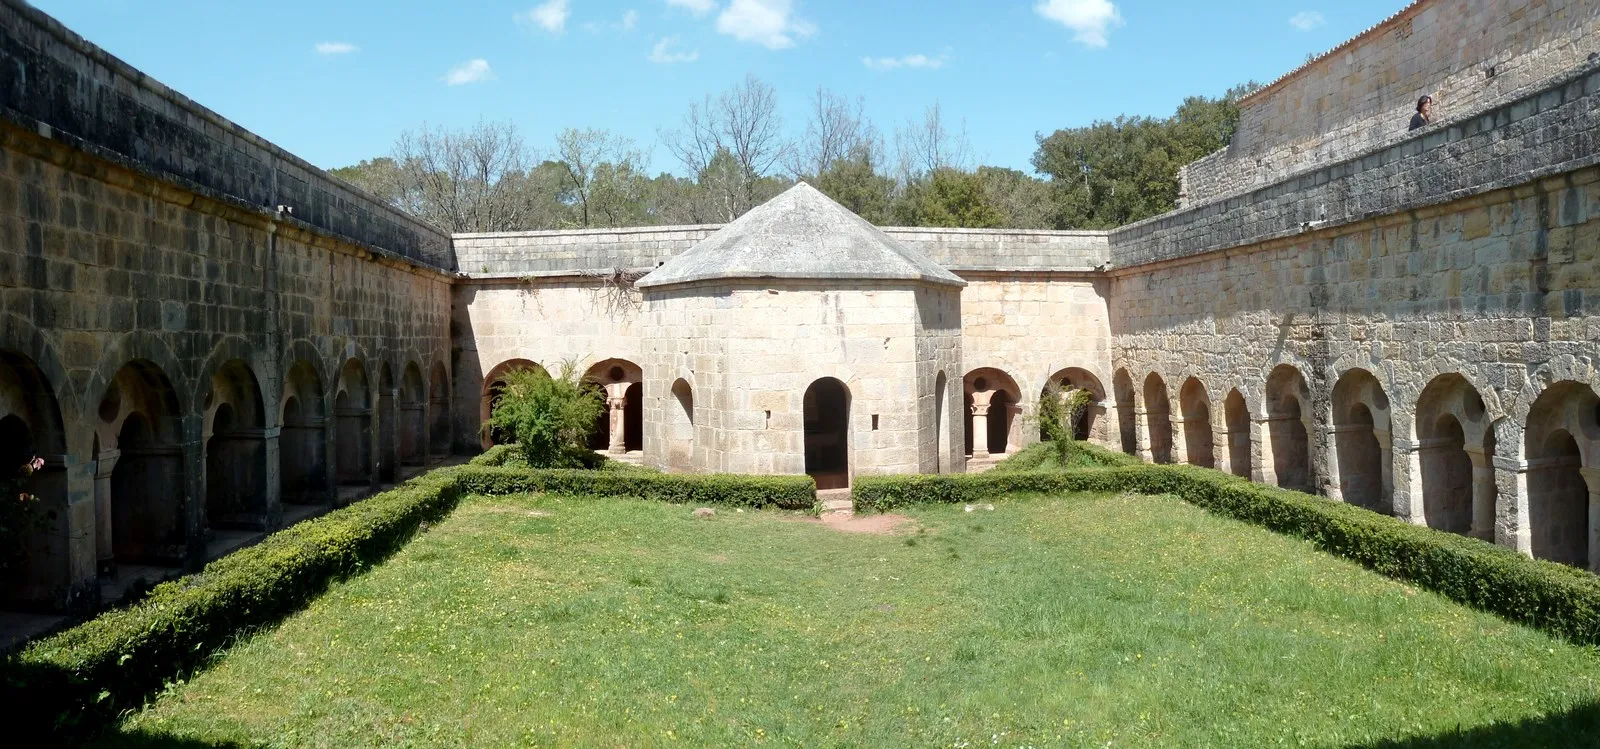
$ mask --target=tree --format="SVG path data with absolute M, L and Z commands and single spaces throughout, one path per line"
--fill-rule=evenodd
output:
M 453 131 L 422 126 L 419 130 L 401 133 L 390 156 L 332 172 L 371 192 L 401 209 L 450 232 L 479 232 L 517 230 L 526 226 L 530 201 L 524 190 L 529 157 L 520 135 L 511 123 L 481 123 L 465 131 Z
M 996 228 L 1002 225 L 1005 216 L 988 200 L 982 181 L 977 174 L 947 167 L 935 170 L 928 176 L 908 184 L 901 200 L 896 204 L 895 217 L 908 226 L 967 228 Z
M 592 464 L 587 442 L 605 408 L 601 391 L 579 378 L 575 362 L 568 360 L 563 363 L 554 377 L 539 369 L 517 369 L 507 372 L 503 379 L 503 388 L 485 428 L 511 437 L 528 465 L 534 468 L 578 468 Z
M 878 151 L 876 131 L 864 113 L 864 101 L 858 97 L 854 102 L 820 87 L 813 96 L 804 135 L 791 150 L 790 171 L 797 177 L 815 177 L 832 168 L 839 162 L 856 158 L 864 152 L 870 155 Z
M 872 223 L 881 225 L 892 221 L 892 203 L 897 186 L 895 180 L 878 172 L 877 155 L 870 144 L 862 144 L 846 157 L 836 160 L 814 177 L 813 186 L 846 208 Z
M 1190 97 L 1183 102 L 1172 117 L 1165 119 L 1120 116 L 1112 121 L 1097 121 L 1086 127 L 1060 130 L 1047 137 L 1040 135 L 1033 163 L 1036 170 L 1051 177 L 1057 215 L 1053 223 L 1059 228 L 1111 229 L 1174 209 L 1177 200 L 1179 168 L 1227 145 L 1239 120 L 1238 100 L 1260 86 L 1252 83 L 1230 89 L 1222 98 Z
M 971 158 L 971 149 L 964 122 L 958 130 L 953 130 L 943 117 L 941 104 L 936 102 L 926 109 L 921 122 L 910 122 L 896 131 L 896 142 L 900 163 L 900 177 L 903 182 L 930 175 L 941 169 L 965 170 Z
M 1052 227 L 1055 213 L 1052 204 L 1052 193 L 1049 183 L 1017 170 L 999 167 L 981 166 L 976 172 L 987 202 L 998 210 L 1002 216 L 1001 226 L 1006 228 L 1027 229 L 1047 229 Z
M 689 172 L 697 176 L 702 187 L 714 194 L 711 204 L 719 207 L 721 221 L 731 221 L 763 200 L 762 191 L 775 167 L 783 162 L 790 150 L 790 144 L 783 139 L 781 118 L 777 111 L 776 93 L 771 87 L 753 76 L 747 76 L 742 82 L 717 97 L 707 96 L 703 102 L 691 104 L 679 130 L 661 133 L 662 141 Z
M 563 168 L 564 185 L 575 204 L 581 227 L 594 226 L 597 212 L 601 216 L 600 223 L 613 227 L 636 213 L 629 204 L 638 202 L 642 192 L 642 179 L 636 171 L 644 159 L 643 153 L 633 146 L 632 141 L 604 130 L 566 128 L 556 138 L 558 161 Z M 598 194 L 600 205 L 593 205 Z

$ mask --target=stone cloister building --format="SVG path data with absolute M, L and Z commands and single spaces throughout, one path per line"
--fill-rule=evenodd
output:
M 1246 98 L 1232 145 L 1185 168 L 1176 211 L 1109 232 L 874 228 L 803 184 L 729 225 L 451 235 L 402 214 L 143 75 L 19 0 L 0 0 L 0 462 L 46 461 L 29 486 L 52 516 L 25 540 L 25 563 L 0 585 L 5 609 L 91 609 L 135 575 L 194 567 L 231 544 L 350 500 L 444 454 L 472 454 L 493 437 L 480 429 L 505 371 L 572 364 L 604 387 L 611 409 L 592 445 L 671 471 L 813 473 L 826 488 L 865 474 L 974 470 L 1038 438 L 1029 418 L 1050 381 L 1087 389 L 1095 399 L 1079 428 L 1085 437 L 1154 461 L 1192 463 L 1304 490 L 1588 569 L 1600 568 L 1600 5 L 1580 0 L 1423 0 Z M 1413 101 L 1432 91 L 1440 117 L 1431 127 L 1407 133 Z

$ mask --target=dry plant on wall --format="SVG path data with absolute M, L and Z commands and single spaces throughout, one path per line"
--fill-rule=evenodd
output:
M 642 303 L 642 298 L 636 287 L 636 282 L 645 276 L 646 272 L 612 268 L 598 271 L 585 271 L 584 275 L 595 282 L 592 292 L 596 301 L 608 314 L 615 315 L 619 313 L 629 314 L 638 310 Z

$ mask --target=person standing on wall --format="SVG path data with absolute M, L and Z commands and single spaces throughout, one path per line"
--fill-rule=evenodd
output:
M 1431 124 L 1431 111 L 1433 101 L 1431 95 L 1425 95 L 1419 98 L 1416 107 L 1416 112 L 1411 119 L 1410 123 L 1409 130 L 1413 131 Z

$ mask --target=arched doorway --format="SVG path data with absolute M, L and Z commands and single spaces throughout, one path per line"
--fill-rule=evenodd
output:
M 1387 464 L 1387 457 L 1390 453 L 1390 438 L 1388 413 L 1389 403 L 1381 385 L 1371 373 L 1362 369 L 1353 369 L 1341 376 L 1333 390 L 1334 433 L 1340 496 L 1346 502 L 1381 512 L 1390 511 L 1392 503 L 1392 470 Z
M 1125 369 L 1119 369 L 1113 374 L 1114 394 L 1118 418 L 1119 437 L 1123 452 L 1129 455 L 1137 455 L 1136 406 L 1136 396 L 1130 373 Z
M 991 457 L 1003 457 L 1017 448 L 1020 435 L 1017 418 L 1021 392 L 1013 378 L 1004 371 L 989 366 L 970 371 L 964 378 L 965 430 L 965 445 L 968 455 L 979 460 Z
M 367 485 L 371 483 L 373 454 L 371 437 L 372 399 L 365 367 L 359 359 L 350 359 L 342 366 L 334 407 L 336 423 L 337 474 L 339 483 L 353 485 Z
M 1597 567 L 1596 550 L 1590 547 L 1592 534 L 1590 502 L 1600 493 L 1600 472 L 1596 472 L 1593 487 L 1585 478 L 1583 469 L 1600 467 L 1584 461 L 1586 448 L 1591 457 L 1600 444 L 1600 401 L 1593 390 L 1583 383 L 1563 381 L 1546 388 L 1530 410 L 1525 434 L 1527 462 L 1528 518 L 1532 554 L 1536 557 L 1593 570 Z
M 1204 385 L 1197 378 L 1191 377 L 1185 381 L 1180 391 L 1180 404 L 1183 415 L 1183 431 L 1188 462 L 1193 465 L 1209 468 L 1215 468 L 1214 438 L 1212 431 L 1209 395 Z
M 402 377 L 399 395 L 399 459 L 402 466 L 421 466 L 425 461 L 427 433 L 426 422 L 427 393 L 420 368 L 414 361 L 407 365 Z
M 1423 518 L 1429 527 L 1450 532 L 1473 535 L 1489 540 L 1493 539 L 1494 507 L 1497 492 L 1490 460 L 1495 448 L 1494 434 L 1488 422 L 1485 405 L 1477 390 L 1462 375 L 1451 373 L 1433 378 L 1418 398 L 1415 423 L 1418 440 L 1418 466 L 1422 490 Z
M 448 376 L 443 363 L 435 363 L 430 379 L 429 396 L 430 431 L 428 444 L 430 453 L 434 456 L 443 457 L 451 452 L 450 399 Z
M 944 473 L 949 462 L 949 433 L 947 400 L 948 396 L 948 384 L 945 372 L 941 370 L 936 374 L 934 408 L 935 450 L 934 473 Z
M 264 406 L 258 381 L 248 364 L 242 360 L 231 360 L 220 367 L 212 377 L 205 401 L 205 428 L 203 434 L 205 450 L 206 520 L 210 528 L 262 530 L 268 527 L 267 476 L 267 454 Z
M 677 472 L 689 472 L 694 470 L 695 416 L 692 387 L 685 379 L 679 378 L 673 384 L 670 390 L 672 401 L 667 408 L 667 457 L 666 464 L 669 470 Z
M 815 479 L 819 489 L 847 488 L 849 483 L 849 393 L 844 384 L 837 379 L 826 377 L 814 381 L 806 390 L 803 401 L 805 471 Z
M 643 401 L 642 370 L 638 365 L 623 359 L 607 359 L 592 366 L 585 375 L 585 381 L 600 389 L 606 406 L 597 419 L 595 430 L 590 436 L 589 445 L 590 449 L 618 454 L 643 451 Z
M 1309 391 L 1301 374 L 1293 366 L 1285 364 L 1277 367 L 1270 373 L 1266 384 L 1268 428 L 1273 467 L 1277 485 L 1283 488 L 1305 491 L 1311 488 L 1309 449 Z
M 325 504 L 331 501 L 327 455 L 326 432 L 328 425 L 323 384 L 314 367 L 307 360 L 297 360 L 286 374 L 281 412 L 281 425 L 279 452 L 280 464 L 280 494 L 283 502 L 297 504 Z
M 113 378 L 98 406 L 100 444 L 105 447 L 97 476 L 105 476 L 104 489 L 110 511 L 108 536 L 111 540 L 111 559 L 102 561 L 108 566 L 131 564 L 181 565 L 186 555 L 188 500 L 177 395 L 163 371 L 154 363 L 138 359 L 123 366 Z M 97 505 L 102 483 L 97 480 Z
M 1170 399 L 1163 379 L 1157 373 L 1152 373 L 1145 379 L 1144 390 L 1147 429 L 1152 463 L 1171 463 L 1173 431 L 1170 416 Z
M 7 481 L 20 479 L 22 490 L 35 498 L 31 512 L 44 521 L 31 526 L 18 540 L 18 546 L 0 551 L 0 604 L 30 608 L 50 607 L 58 603 L 55 592 L 70 581 L 68 541 L 60 518 L 67 499 L 66 473 L 62 464 L 66 453 L 65 434 L 59 405 L 47 379 L 30 358 L 14 352 L 0 350 L 0 470 Z M 45 462 L 39 470 L 24 469 L 24 465 L 37 458 Z
M 1228 447 L 1229 467 L 1232 474 L 1246 478 L 1251 478 L 1252 472 L 1251 422 L 1248 408 L 1240 391 L 1236 388 L 1231 390 L 1225 400 L 1225 416 L 1228 433 Z
M 1089 393 L 1089 401 L 1076 416 L 1071 426 L 1074 440 L 1103 439 L 1099 432 L 1106 412 L 1105 405 L 1105 391 L 1097 377 L 1085 369 L 1070 367 L 1058 371 L 1050 377 L 1045 387 L 1041 391 L 1041 399 L 1052 384 L 1064 393 L 1077 390 Z M 1041 427 L 1040 440 L 1046 438 Z
M 394 483 L 398 479 L 397 400 L 397 388 L 391 365 L 387 360 L 379 363 L 380 370 L 378 394 L 374 420 L 376 427 L 378 449 L 377 460 L 377 472 L 380 483 Z

